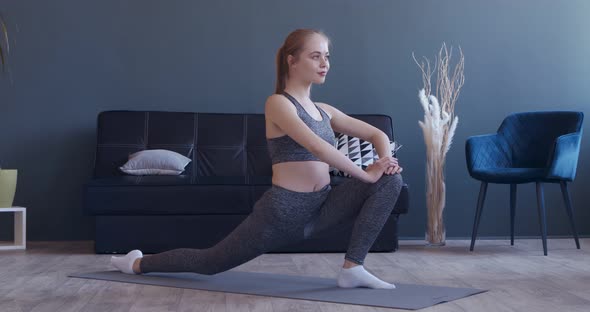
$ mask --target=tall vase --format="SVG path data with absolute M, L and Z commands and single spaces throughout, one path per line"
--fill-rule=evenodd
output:
M 427 168 L 426 172 L 427 190 L 426 202 L 427 206 L 427 225 L 425 235 L 426 246 L 444 246 L 446 239 L 446 230 L 444 222 L 443 213 L 446 199 L 445 194 L 444 169 L 439 157 L 432 157 L 427 160 Z
M 0 208 L 8 208 L 12 207 L 16 190 L 17 178 L 17 169 L 0 169 Z

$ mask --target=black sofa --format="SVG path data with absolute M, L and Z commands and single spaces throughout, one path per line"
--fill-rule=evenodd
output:
M 99 113 L 97 120 L 97 140 L 93 177 L 83 185 L 83 214 L 95 216 L 95 253 L 124 253 L 137 248 L 146 253 L 155 253 L 177 248 L 207 248 L 215 244 L 232 231 L 252 210 L 253 205 L 271 185 L 272 168 L 266 145 L 264 114 L 205 113 L 183 112 L 111 110 Z M 169 149 L 192 159 L 180 176 L 149 175 L 143 176 L 128 175 L 118 169 L 128 160 L 128 155 L 144 149 Z M 313 239 L 309 239 L 269 252 L 345 252 L 353 228 L 351 223 Z M 408 187 L 406 183 L 392 213 L 370 251 L 393 251 L 398 249 L 397 226 L 399 215 L 408 212 Z M 351 114 L 351 116 L 372 124 L 386 133 L 393 140 L 392 120 L 388 115 Z M 331 185 L 336 185 L 349 178 L 331 175 Z

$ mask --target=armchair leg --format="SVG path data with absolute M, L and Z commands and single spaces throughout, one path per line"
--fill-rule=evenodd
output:
M 546 217 L 546 213 L 544 203 L 544 199 L 543 188 L 542 183 L 537 181 L 536 184 L 537 202 L 539 218 L 540 228 L 541 226 L 542 241 L 543 245 L 544 255 L 547 256 L 547 234 Z
M 580 246 L 577 231 L 576 232 L 575 225 L 573 215 L 573 210 L 570 197 L 569 192 L 566 181 L 560 181 L 561 190 L 564 200 L 566 209 L 570 222 L 573 232 L 577 249 L 580 249 Z
M 517 184 L 511 184 L 510 187 L 510 208 L 511 236 L 511 245 L 514 245 L 514 236 L 515 218 L 516 202 Z
M 481 215 L 486 194 L 487 188 L 487 182 L 482 181 L 480 188 L 480 192 L 479 192 L 477 205 L 475 217 L 473 226 L 471 242 L 470 249 L 470 251 L 473 251 L 478 227 L 479 225 Z

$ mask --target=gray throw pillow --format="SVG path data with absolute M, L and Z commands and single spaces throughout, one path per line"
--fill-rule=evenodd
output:
M 150 149 L 137 152 L 130 155 L 128 161 L 122 166 L 118 168 L 124 172 L 133 175 L 179 175 L 183 172 L 186 165 L 191 162 L 191 159 L 173 151 L 162 149 Z

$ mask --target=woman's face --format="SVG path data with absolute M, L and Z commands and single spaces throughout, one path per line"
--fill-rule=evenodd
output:
M 323 83 L 330 67 L 329 60 L 328 42 L 321 34 L 313 34 L 307 38 L 303 48 L 296 60 L 292 55 L 288 55 L 288 60 L 291 64 L 289 72 L 289 77 L 303 80 L 318 84 Z

